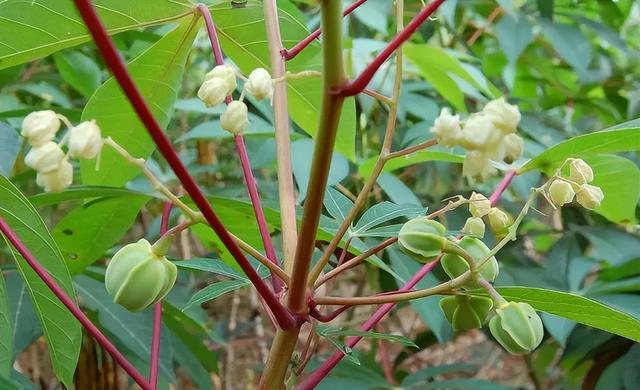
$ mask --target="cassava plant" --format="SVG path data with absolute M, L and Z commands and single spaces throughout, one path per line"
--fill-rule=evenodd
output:
M 394 33 L 362 64 L 355 65 L 352 33 L 370 30 L 345 29 L 344 17 L 355 11 L 363 24 L 373 29 L 360 0 L 343 9 L 341 1 L 321 0 L 300 7 L 318 11 L 319 28 L 309 34 L 293 4 L 273 0 L 208 4 L 156 0 L 123 6 L 119 1 L 25 2 L 10 0 L 0 4 L 0 50 L 0 67 L 22 64 L 90 39 L 112 77 L 86 92 L 81 115 L 63 104 L 10 112 L 12 133 L 22 144 L 9 173 L 0 178 L 0 228 L 8 244 L 0 266 L 19 273 L 46 338 L 54 372 L 64 387 L 72 388 L 82 342 L 81 326 L 141 389 L 157 389 L 176 382 L 169 347 L 196 385 L 210 388 L 211 354 L 208 331 L 193 312 L 199 305 L 250 285 L 262 319 L 269 325 L 264 360 L 252 369 L 256 376 L 240 386 L 264 389 L 310 389 L 319 387 L 337 365 L 363 366 L 354 350 L 362 338 L 373 340 L 383 373 L 361 377 L 360 388 L 480 388 L 478 380 L 426 385 L 440 374 L 425 371 L 428 367 L 394 368 L 388 342 L 417 347 L 417 335 L 405 325 L 406 335 L 390 334 L 384 320 L 398 306 L 414 308 L 441 343 L 458 331 L 489 336 L 508 355 L 522 356 L 530 382 L 538 389 L 545 388 L 543 363 L 564 347 L 575 324 L 619 340 L 612 359 L 639 350 L 640 318 L 609 295 L 599 300 L 595 291 L 637 294 L 638 270 L 625 263 L 640 248 L 636 222 L 640 183 L 636 152 L 640 147 L 639 121 L 624 122 L 614 103 L 599 104 L 608 127 L 553 143 L 530 129 L 545 109 L 555 116 L 562 110 L 564 126 L 577 126 L 571 115 L 589 115 L 583 100 L 607 95 L 615 103 L 622 98 L 630 120 L 638 91 L 595 90 L 598 69 L 580 64 L 580 51 L 564 45 L 558 61 L 518 68 L 518 56 L 545 57 L 524 51 L 534 38 L 527 18 L 539 14 L 549 40 L 577 34 L 565 24 L 553 31 L 553 2 L 485 2 L 486 25 L 474 28 L 469 40 L 459 43 L 466 29 L 445 29 L 472 5 L 441 0 L 413 4 L 398 0 L 389 5 Z M 233 139 L 233 149 L 219 155 L 215 174 L 196 169 L 182 135 L 174 138 L 171 126 L 188 126 L 193 117 L 186 115 L 169 122 L 176 97 L 184 89 L 181 101 L 216 119 L 205 122 L 195 114 L 199 130 L 198 141 L 198 157 L 225 138 Z M 0 277 L 0 384 L 14 385 L 14 337 L 21 314 Z M 577 270 L 548 263 L 573 285 L 553 285 L 554 270 L 537 284 L 522 275 L 542 270 L 539 253 L 559 244 L 567 262 L 581 262 Z M 138 49 L 116 32 L 171 22 L 175 27 L 155 31 L 163 37 Z M 88 87 L 79 75 L 88 57 L 78 52 L 72 57 L 56 54 L 55 63 L 81 92 Z M 409 188 L 389 172 L 427 162 L 425 171 L 405 170 L 415 188 L 429 184 L 415 205 L 400 204 Z M 587 256 L 607 256 L 602 247 L 613 230 L 626 238 L 614 261 L 584 264 Z M 56 208 L 57 225 L 51 234 L 34 205 L 57 205 L 70 200 L 82 200 L 77 209 Z M 266 157 L 253 141 L 264 121 L 275 164 L 259 171 L 251 163 Z M 5 19 L 55 38 L 55 43 L 11 37 Z M 73 22 L 67 30 L 54 29 L 53 21 L 24 21 L 21 15 L 39 12 Z M 572 66 L 584 86 L 572 88 L 575 77 L 545 75 L 546 66 L 560 68 L 561 60 Z M 568 95 L 560 108 L 549 98 L 539 104 L 525 89 L 541 94 L 553 87 Z M 496 22 L 500 47 L 477 46 L 481 35 Z M 194 275 L 203 271 L 230 278 L 221 282 L 209 280 L 193 295 Z M 372 281 L 364 288 L 340 288 L 357 271 Z M 462 167 L 441 183 L 423 179 L 453 165 Z M 232 170 L 241 171 L 242 192 L 223 184 Z M 307 132 L 314 145 L 294 161 L 292 155 Z M 125 234 L 144 205 L 144 230 Z M 627 13 L 637 18 L 621 29 L 632 35 L 640 9 L 632 4 Z M 341 161 L 358 179 L 334 178 Z M 214 315 L 236 323 L 237 303 L 228 312 Z M 139 338 L 134 322 L 149 327 L 149 340 Z M 236 380 L 228 363 L 223 376 L 229 389 Z M 429 117 L 408 131 L 408 116 Z M 476 68 L 472 56 L 498 59 Z M 197 237 L 199 258 L 194 257 L 189 238 Z M 206 39 L 192 45 L 203 22 Z M 597 224 L 611 228 L 598 242 Z M 503 77 L 495 86 L 482 71 Z M 187 59 L 191 50 L 201 53 L 200 61 Z M 350 376 L 333 383 L 348 389 Z M 490 68 L 508 62 L 501 73 Z M 372 312 L 356 312 L 360 306 L 372 307 Z M 65 258 L 73 248 L 78 259 Z M 367 127 L 381 121 L 380 131 Z M 182 79 L 188 68 L 199 70 Z M 76 389 L 84 386 L 76 373 Z M 632 356 L 622 363 L 632 367 Z

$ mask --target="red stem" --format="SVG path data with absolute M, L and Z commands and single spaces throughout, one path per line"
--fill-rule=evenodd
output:
M 149 381 L 153 389 L 157 388 L 160 351 L 160 343 L 162 319 L 162 302 L 158 301 L 154 306 L 152 331 L 151 350 L 150 358 Z M 172 208 L 172 202 L 165 202 L 164 205 L 161 219 L 160 232 L 160 236 L 164 235 L 169 229 L 170 216 Z
M 73 0 L 103 58 L 121 87 L 158 148 L 194 202 L 227 249 L 245 273 L 274 314 L 280 327 L 284 329 L 291 329 L 301 320 L 293 316 L 289 310 L 283 306 L 268 285 L 263 281 L 239 248 L 214 211 L 205 196 L 180 159 L 169 140 L 162 130 L 136 86 L 127 70 L 124 62 L 119 55 L 104 26 L 97 15 L 90 0 Z
M 273 264 L 278 264 L 277 255 L 270 236 L 266 220 L 259 196 L 255 179 L 251 167 L 243 137 L 237 134 L 234 138 L 237 152 L 240 158 L 242 168 L 248 192 L 253 208 L 256 219 L 267 257 Z M 210 10 L 203 4 L 199 4 L 197 8 L 204 18 L 207 31 L 215 62 L 218 65 L 224 65 L 224 58 Z M 284 286 L 283 281 L 271 272 L 271 279 L 273 290 L 277 293 L 281 292 Z M 226 96 L 226 103 L 228 104 L 232 101 L 232 96 Z
M 319 37 L 322 31 L 318 28 L 302 40 L 295 45 L 290 49 L 284 49 L 280 51 L 284 59 L 288 61 L 294 58 L 312 42 Z M 358 0 L 353 3 L 344 10 L 343 16 L 347 16 L 367 1 L 368 0 Z
M 37 274 L 47 286 L 65 306 L 87 331 L 112 357 L 143 390 L 152 390 L 154 389 L 146 380 L 143 376 L 120 352 L 77 306 L 73 299 L 69 297 L 66 293 L 55 281 L 49 274 L 45 268 L 40 264 L 21 241 L 17 235 L 4 220 L 0 217 L 0 230 L 12 245 L 22 256 L 27 263 Z
M 319 368 L 302 381 L 299 385 L 294 388 L 297 390 L 307 390 L 315 388 L 343 358 L 344 354 L 340 351 L 336 351 L 326 360 L 322 364 Z M 396 303 L 387 303 L 379 307 L 376 311 L 360 328 L 361 331 L 369 331 L 385 317 L 392 309 Z M 431 263 L 426 264 L 404 285 L 396 292 L 404 292 L 409 291 L 432 270 L 439 264 L 440 257 Z M 509 171 L 495 189 L 493 194 L 489 198 L 494 206 L 516 175 L 515 171 Z M 345 345 L 352 348 L 363 338 L 360 336 L 352 336 L 346 340 Z
M 363 91 L 371 80 L 377 71 L 382 65 L 396 50 L 399 46 L 409 39 L 414 32 L 425 22 L 430 15 L 432 15 L 445 0 L 434 0 L 419 12 L 406 26 L 402 31 L 397 34 L 363 71 L 355 80 L 333 91 L 334 94 L 345 97 L 349 96 L 353 96 Z

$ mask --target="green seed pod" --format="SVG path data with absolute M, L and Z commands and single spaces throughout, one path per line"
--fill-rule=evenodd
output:
M 443 268 L 449 277 L 453 279 L 461 275 L 469 270 L 469 265 L 465 259 L 455 254 L 447 253 L 442 257 L 441 262 Z M 456 243 L 466 251 L 477 262 L 483 261 L 491 250 L 480 240 L 474 237 L 466 236 Z M 479 274 L 489 282 L 493 282 L 499 273 L 499 268 L 495 256 L 493 256 L 479 268 Z M 471 281 L 464 285 L 468 288 L 477 288 L 481 286 L 475 281 Z
M 177 275 L 176 266 L 164 257 L 153 252 L 151 244 L 146 239 L 142 239 L 137 242 L 129 244 L 120 249 L 113 257 L 107 268 L 105 276 L 105 285 L 108 292 L 113 298 L 114 302 L 123 306 L 128 310 L 136 312 L 142 310 L 161 299 L 167 294 L 174 285 Z
M 442 250 L 446 244 L 446 238 L 444 237 L 446 229 L 442 224 L 424 217 L 420 217 L 411 220 L 404 224 L 401 229 L 398 236 L 398 242 L 402 251 L 417 261 L 424 263 L 430 262 L 440 255 Z
M 530 353 L 541 343 L 544 332 L 542 321 L 531 305 L 521 302 L 508 302 L 496 310 L 496 315 L 489 321 L 489 327 L 492 334 L 501 345 L 510 353 L 516 355 L 520 355 Z
M 480 328 L 486 320 L 489 312 L 493 306 L 493 301 L 489 298 L 485 297 L 461 295 L 444 297 L 439 303 L 441 308 L 447 319 L 452 325 L 453 329 L 457 331 L 462 331 Z

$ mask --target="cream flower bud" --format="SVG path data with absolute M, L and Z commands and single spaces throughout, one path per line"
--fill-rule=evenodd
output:
M 242 134 L 248 125 L 248 108 L 242 101 L 232 101 L 227 107 L 224 113 L 220 117 L 220 123 L 222 128 L 234 134 Z
M 594 176 L 592 168 L 582 159 L 571 159 L 569 167 L 570 174 L 569 179 L 579 184 L 583 184 L 591 182 L 593 180 Z
M 69 152 L 72 157 L 77 158 L 92 159 L 98 154 L 102 147 L 103 143 L 100 129 L 94 120 L 81 122 L 79 125 L 70 129 L 69 145 Z
M 495 231 L 500 231 L 507 227 L 509 223 L 509 218 L 507 214 L 501 210 L 497 208 L 491 208 L 488 214 L 487 213 L 490 227 Z
M 469 217 L 466 221 L 464 226 L 461 231 L 462 233 L 476 236 L 483 237 L 485 233 L 485 225 L 481 217 Z
M 461 134 L 461 129 L 459 115 L 452 115 L 450 110 L 447 108 L 443 108 L 434 122 L 434 126 L 430 128 L 430 132 L 436 136 L 438 143 L 444 146 L 451 147 L 455 146 L 459 141 Z
M 548 191 L 550 198 L 552 202 L 555 206 L 560 207 L 568 203 L 572 202 L 575 195 L 575 191 L 573 189 L 571 184 L 565 181 L 561 180 L 556 180 L 551 183 Z
M 497 171 L 493 167 L 489 158 L 483 151 L 469 150 L 466 154 L 463 164 L 463 175 L 471 179 L 476 179 L 482 181 L 494 174 Z
M 245 87 L 249 93 L 251 93 L 256 99 L 261 100 L 267 98 L 271 99 L 273 92 L 273 82 L 270 73 L 266 69 L 262 68 L 256 68 L 251 72 L 245 85 Z
M 228 94 L 227 91 L 228 90 L 227 83 L 223 79 L 219 78 L 213 78 L 203 82 L 197 93 L 198 98 L 204 102 L 207 107 L 212 107 L 217 105 L 223 102 Z
M 234 71 L 230 66 L 226 65 L 218 65 L 205 75 L 205 81 L 217 78 L 222 79 L 226 84 L 227 88 L 225 92 L 225 96 L 230 94 L 236 89 L 237 85 L 236 75 Z
M 40 146 L 32 148 L 25 157 L 24 161 L 27 166 L 41 173 L 48 173 L 58 169 L 64 157 L 64 151 L 54 142 L 49 142 Z
M 509 163 L 519 159 L 522 155 L 524 147 L 524 143 L 522 137 L 514 133 L 510 133 L 505 136 L 503 140 L 505 147 L 505 153 L 504 160 Z
M 44 188 L 46 192 L 60 191 L 71 185 L 73 180 L 73 166 L 67 160 L 63 160 L 56 170 L 46 173 L 38 173 L 36 177 L 36 184 Z
M 588 209 L 592 210 L 599 207 L 604 197 L 603 191 L 599 187 L 587 184 L 582 184 L 576 195 L 576 199 L 579 204 Z
M 477 217 L 482 217 L 486 215 L 490 212 L 491 208 L 491 202 L 482 194 L 473 192 L 469 198 L 469 210 L 472 216 Z
M 491 119 L 496 128 L 505 134 L 512 133 L 516 131 L 521 118 L 521 114 L 517 105 L 512 105 L 507 103 L 503 96 L 499 99 L 493 100 L 486 104 L 483 110 L 483 113 L 487 114 Z
M 55 112 L 51 110 L 44 110 L 40 111 L 36 111 L 29 114 L 23 119 L 21 135 L 26 138 L 31 145 L 35 147 L 42 145 L 53 140 L 60 127 L 60 120 Z
M 500 133 L 489 116 L 481 114 L 476 114 L 467 119 L 462 129 L 460 143 L 464 148 L 474 150 L 485 149 L 489 146 L 494 144 L 500 140 Z

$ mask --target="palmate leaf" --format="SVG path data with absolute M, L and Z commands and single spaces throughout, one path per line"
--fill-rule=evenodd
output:
M 0 3 L 0 69 L 34 60 L 66 48 L 81 44 L 91 39 L 72 1 L 46 0 L 6 0 Z M 135 1 L 113 0 L 95 0 L 94 4 L 99 15 L 110 33 L 114 33 L 172 21 L 191 12 L 193 6 L 188 0 L 155 0 Z
M 49 352 L 55 374 L 67 387 L 71 387 L 73 383 L 73 377 L 80 350 L 82 334 L 80 324 L 44 283 L 19 254 L 13 252 L 17 267 L 25 283 L 30 294 L 34 309 L 40 322 L 46 339 Z M 70 275 L 61 253 L 43 221 L 35 209 L 18 189 L 5 177 L 0 174 L 0 215 L 16 233 L 21 240 L 40 263 L 71 298 L 75 300 L 75 296 Z
M 198 20 L 195 15 L 184 21 L 176 28 L 164 36 L 142 54 L 128 64 L 128 70 L 161 127 L 166 127 L 172 114 L 172 109 L 182 82 L 182 77 L 186 60 L 197 32 Z M 136 158 L 146 158 L 154 150 L 155 146 L 116 80 L 112 77 L 101 86 L 88 101 L 83 111 L 82 120 L 96 120 L 105 137 L 111 137 Z M 141 173 L 112 149 L 105 147 L 102 152 L 99 169 L 96 170 L 96 160 L 81 161 L 81 170 L 83 182 L 87 184 L 119 187 Z

